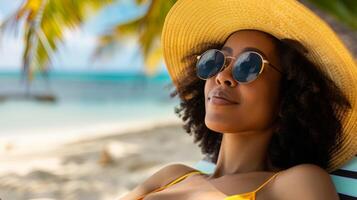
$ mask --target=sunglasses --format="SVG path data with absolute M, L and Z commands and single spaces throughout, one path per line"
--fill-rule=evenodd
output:
M 283 74 L 280 70 L 271 64 L 259 53 L 255 51 L 250 50 L 244 52 L 237 58 L 230 56 L 226 56 L 221 50 L 215 49 L 209 49 L 197 57 L 196 70 L 197 76 L 201 79 L 206 80 L 214 76 L 220 72 L 224 70 L 227 58 L 231 59 L 236 60 L 233 64 L 232 71 L 232 76 L 238 83 L 245 84 L 249 83 L 257 79 L 258 77 L 263 71 L 265 64 L 267 64 L 277 71 Z

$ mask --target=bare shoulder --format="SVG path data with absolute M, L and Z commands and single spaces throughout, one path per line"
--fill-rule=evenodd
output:
M 174 163 L 165 166 L 160 169 L 153 174 L 149 177 L 143 182 L 135 187 L 133 190 L 126 194 L 122 197 L 120 197 L 120 200 L 134 200 L 145 194 L 149 193 L 154 190 L 165 185 L 174 180 L 180 176 L 192 171 L 195 171 L 196 169 L 190 167 L 179 163 Z
M 287 199 L 291 200 L 300 199 L 309 199 L 313 200 L 317 199 L 332 200 L 338 200 L 339 198 L 336 191 L 330 176 L 324 169 L 316 165 L 312 164 L 301 164 L 290 168 L 283 171 L 278 175 L 277 180 L 275 185 L 276 191 L 276 196 L 280 199 Z

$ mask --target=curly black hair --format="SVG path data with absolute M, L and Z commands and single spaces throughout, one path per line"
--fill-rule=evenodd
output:
M 309 53 L 300 42 L 290 39 L 279 39 L 267 33 L 272 38 L 276 47 L 285 74 L 281 80 L 281 105 L 277 119 L 277 127 L 272 136 L 268 150 L 268 156 L 273 166 L 284 169 L 303 163 L 308 163 L 315 164 L 325 169 L 328 168 L 331 152 L 332 149 L 339 147 L 341 139 L 342 127 L 342 115 L 344 111 L 351 108 L 351 104 L 342 92 L 328 76 L 321 72 L 319 68 L 309 60 L 305 55 Z M 205 101 L 204 90 L 205 80 L 199 79 L 196 75 L 195 66 L 195 62 L 191 62 L 192 64 L 188 66 L 184 76 L 178 81 L 175 90 L 169 95 L 172 97 L 180 96 L 180 103 L 175 109 L 175 113 L 182 119 L 184 123 L 183 127 L 189 135 L 194 135 L 194 143 L 197 143 L 201 150 L 212 162 L 216 163 L 218 158 L 222 138 L 222 134 L 211 130 L 207 128 L 204 122 L 205 114 Z M 223 44 L 207 44 L 202 44 L 205 50 L 213 48 L 221 49 Z M 203 51 L 191 54 L 183 59 L 194 60 L 195 56 L 205 51 Z

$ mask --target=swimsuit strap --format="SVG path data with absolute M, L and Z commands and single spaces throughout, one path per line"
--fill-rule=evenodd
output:
M 181 176 L 169 183 L 156 189 L 153 191 L 151 192 L 155 192 L 160 191 L 179 182 L 186 178 L 187 177 L 193 174 L 203 173 L 204 172 L 197 171 L 194 171 L 187 173 Z
M 200 171 L 193 171 L 191 172 L 190 172 L 186 174 L 185 174 L 182 176 L 176 179 L 170 183 L 164 186 L 164 187 L 168 187 L 177 183 L 189 176 L 193 174 L 195 174 L 204 173 Z
M 193 171 L 191 172 L 190 172 L 181 176 L 173 181 L 163 186 L 156 189 L 155 190 L 143 195 L 139 198 L 136 200 L 141 200 L 147 195 L 151 193 L 157 192 L 165 189 L 166 188 L 179 182 L 185 178 L 193 174 L 204 173 L 200 171 Z
M 278 172 L 276 173 L 272 176 L 260 186 L 255 190 L 251 192 L 257 193 L 256 192 L 258 191 L 262 188 L 268 183 L 281 172 Z

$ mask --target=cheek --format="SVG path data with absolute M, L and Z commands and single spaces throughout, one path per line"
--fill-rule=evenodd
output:
M 246 87 L 241 90 L 244 102 L 244 104 L 242 107 L 242 113 L 247 117 L 247 121 L 251 122 L 251 124 L 258 128 L 264 129 L 270 126 L 274 120 L 278 109 L 279 95 L 279 89 L 275 86 L 263 85 L 260 87 Z
M 207 103 L 208 93 L 210 91 L 214 88 L 215 84 L 214 80 L 212 78 L 205 81 L 204 91 L 205 103 L 205 104 Z
M 263 81 L 257 83 L 257 87 L 251 86 L 253 87 L 245 87 L 241 89 L 244 100 L 245 105 L 243 107 L 244 111 L 243 112 L 247 113 L 247 118 L 248 116 L 250 122 L 256 123 L 256 127 L 263 129 L 270 127 L 274 121 L 277 115 L 277 112 L 279 108 L 279 102 L 280 93 L 279 86 L 278 82 L 271 80 L 269 82 Z

